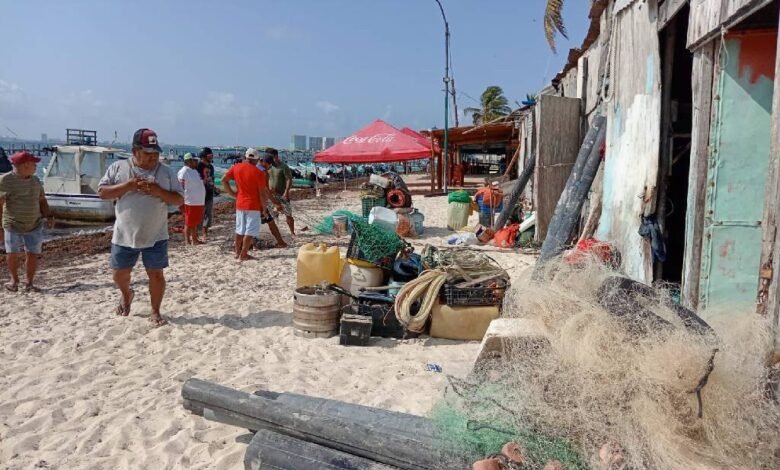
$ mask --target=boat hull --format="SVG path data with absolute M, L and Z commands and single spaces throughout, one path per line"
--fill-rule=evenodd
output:
M 91 222 L 109 222 L 114 220 L 115 217 L 114 200 L 104 200 L 95 195 L 46 194 L 46 198 L 51 212 L 54 217 L 58 219 Z

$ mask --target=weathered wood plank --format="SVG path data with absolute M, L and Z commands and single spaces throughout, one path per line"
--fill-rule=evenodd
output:
M 682 304 L 694 310 L 697 308 L 699 300 L 702 250 L 704 231 L 706 184 L 708 171 L 710 132 L 713 109 L 713 101 L 716 44 L 710 43 L 695 51 L 693 61 L 692 87 L 693 99 L 692 136 L 686 223 L 686 235 L 682 287 Z
M 763 218 L 762 223 L 763 228 L 761 261 L 759 273 L 759 286 L 757 300 L 757 313 L 769 317 L 775 330 L 775 351 L 780 347 L 780 296 L 778 292 L 778 275 L 780 271 L 780 238 L 778 237 L 777 216 L 780 209 L 780 53 L 776 57 L 773 103 L 770 162 L 767 183 Z M 778 41 L 778 51 L 780 51 L 780 35 Z
M 736 24 L 773 1 L 774 0 L 690 0 L 690 16 L 687 43 L 687 47 L 692 50 L 711 40 L 719 34 L 722 27 L 729 28 Z
M 541 96 L 538 106 L 539 113 L 535 196 L 536 208 L 536 240 L 544 240 L 548 226 L 577 156 L 581 144 L 580 131 L 580 123 L 581 103 L 580 99 L 549 96 Z
M 661 31 L 676 15 L 690 0 L 666 0 L 659 6 L 658 23 L 658 30 Z
M 356 470 L 397 470 L 397 467 L 392 467 L 336 450 L 266 430 L 260 430 L 253 437 L 246 451 L 244 461 L 244 470 L 341 470 L 345 469 Z
M 356 422 L 308 412 L 300 408 L 246 393 L 197 379 L 190 379 L 182 387 L 183 407 L 201 417 L 254 430 L 267 429 L 278 433 L 407 470 L 421 470 L 435 467 L 442 457 L 439 451 L 439 443 L 429 437 L 431 433 L 415 433 L 413 429 L 403 432 L 377 425 Z
M 661 101 L 660 62 L 656 2 L 636 2 L 618 14 L 614 21 L 609 83 L 610 87 L 609 103 L 606 107 L 609 125 L 604 173 L 604 199 L 596 239 L 613 243 L 621 257 L 621 270 L 631 278 L 646 283 L 652 283 L 652 255 L 650 243 L 637 234 L 642 216 L 654 212 L 660 142 L 660 113 Z

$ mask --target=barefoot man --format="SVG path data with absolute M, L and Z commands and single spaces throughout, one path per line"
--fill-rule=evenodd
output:
M 12 171 L 0 176 L 0 216 L 3 228 L 0 232 L 0 241 L 4 242 L 11 282 L 4 286 L 7 291 L 17 292 L 19 283 L 18 270 L 20 254 L 25 253 L 26 277 L 25 292 L 39 292 L 34 283 L 38 259 L 42 251 L 43 225 L 43 218 L 49 218 L 49 225 L 53 225 L 53 218 L 49 217 L 49 209 L 41 183 L 35 174 L 39 159 L 30 153 L 21 151 L 14 154 L 10 159 Z
M 255 259 L 248 254 L 254 238 L 259 238 L 261 222 L 261 215 L 265 208 L 265 197 L 267 189 L 266 181 L 263 174 L 257 167 L 259 152 L 252 147 L 246 150 L 244 161 L 231 167 L 222 179 L 223 190 L 236 199 L 236 214 L 235 257 L 241 261 Z M 237 189 L 235 192 L 230 185 L 230 181 L 235 181 Z
M 204 183 L 196 169 L 198 166 L 198 160 L 193 154 L 188 152 L 184 156 L 184 165 L 179 171 L 177 175 L 180 183 L 184 192 L 184 205 L 183 212 L 185 223 L 185 244 L 190 245 L 198 245 L 202 244 L 198 237 L 198 228 L 203 221 L 206 195 L 206 189 Z
M 113 233 L 110 263 L 114 273 L 113 279 L 121 293 L 121 301 L 115 312 L 121 316 L 129 316 L 134 294 L 130 287 L 132 270 L 140 255 L 148 276 L 152 311 L 150 321 L 156 327 L 167 323 L 160 314 L 160 308 L 165 292 L 165 279 L 163 270 L 168 267 L 168 206 L 181 206 L 184 202 L 181 187 L 174 170 L 159 161 L 161 149 L 154 131 L 144 128 L 135 132 L 133 139 L 132 158 L 112 163 L 99 185 L 99 196 L 103 199 L 115 199 L 116 220 Z
M 199 154 L 199 160 L 197 170 L 203 181 L 206 191 L 203 221 L 201 225 L 203 233 L 203 239 L 208 240 L 208 233 L 213 221 L 213 209 L 214 197 L 219 193 L 215 185 L 215 168 L 213 165 L 213 151 L 208 147 L 204 147 Z
M 292 172 L 288 165 L 280 158 L 277 149 L 268 147 L 264 151 L 273 158 L 273 163 L 271 167 L 267 169 L 269 178 L 269 188 L 283 209 L 282 211 L 286 217 L 286 221 L 292 236 L 295 237 L 294 219 L 292 215 L 292 209 L 290 203 L 290 191 L 292 186 L 293 178 Z

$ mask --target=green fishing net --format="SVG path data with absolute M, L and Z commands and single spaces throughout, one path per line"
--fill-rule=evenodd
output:
M 360 216 L 349 211 L 343 210 L 337 210 L 330 215 L 324 218 L 322 222 L 315 226 L 314 229 L 317 233 L 322 234 L 333 234 L 333 216 L 345 216 L 349 220 L 353 220 L 356 218 L 360 218 Z
M 367 223 L 363 218 L 354 215 L 350 219 L 354 232 L 356 248 L 359 250 L 359 254 L 350 252 L 348 255 L 373 263 L 378 263 L 384 258 L 394 258 L 398 251 L 407 246 L 406 242 L 395 233 Z
M 508 442 L 515 442 L 523 448 L 528 468 L 541 468 L 550 460 L 559 460 L 567 470 L 584 470 L 589 468 L 573 444 L 563 438 L 549 435 L 539 431 L 533 430 L 519 422 L 510 409 L 504 409 L 499 403 L 505 401 L 507 394 L 503 392 L 501 387 L 494 384 L 483 384 L 474 388 L 463 389 L 467 398 L 449 395 L 435 406 L 431 414 L 444 454 L 449 456 L 455 461 L 473 462 L 501 452 L 502 446 Z
M 355 252 L 349 252 L 348 256 L 353 257 L 373 263 L 378 263 L 384 258 L 394 258 L 398 251 L 406 246 L 406 242 L 395 233 L 367 223 L 360 215 L 344 210 L 338 210 L 326 218 L 314 228 L 318 234 L 333 234 L 333 216 L 343 216 L 348 219 L 350 228 L 355 232 Z

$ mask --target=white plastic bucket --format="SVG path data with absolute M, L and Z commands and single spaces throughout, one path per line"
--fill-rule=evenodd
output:
M 371 209 L 368 220 L 369 224 L 375 225 L 392 232 L 395 232 L 398 222 L 398 215 L 391 209 L 377 206 Z

